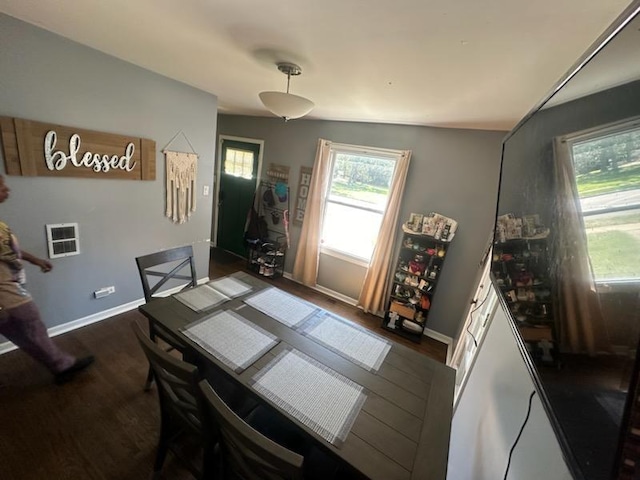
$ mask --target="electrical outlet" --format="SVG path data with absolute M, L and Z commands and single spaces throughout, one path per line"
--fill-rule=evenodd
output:
M 102 298 L 112 294 L 115 293 L 115 287 L 113 286 L 107 286 L 109 287 L 104 287 L 94 291 L 94 297 L 97 298 Z
M 203 194 L 204 196 L 208 196 L 209 194 L 209 185 L 204 185 L 203 190 Z

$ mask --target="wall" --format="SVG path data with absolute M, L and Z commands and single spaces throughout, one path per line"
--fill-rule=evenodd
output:
M 546 225 L 551 227 L 551 246 L 553 242 L 555 230 L 553 218 L 556 207 L 555 199 L 554 160 L 552 141 L 554 137 L 582 131 L 637 117 L 640 112 L 640 81 L 635 81 L 536 112 L 505 144 L 505 160 L 501 179 L 505 187 L 500 190 L 500 214 L 512 212 L 518 215 L 536 213 L 541 213 Z M 607 327 L 613 345 L 632 349 L 636 347 L 637 333 L 637 316 L 628 312 L 635 312 L 640 291 L 640 282 L 614 283 L 599 285 L 598 290 L 604 310 Z M 559 265 L 560 259 L 554 257 L 552 252 L 548 263 L 554 268 Z
M 554 161 L 552 141 L 554 137 L 581 131 L 638 116 L 640 100 L 640 80 L 546 109 L 540 110 L 516 131 L 505 144 L 505 158 L 510 159 L 504 166 L 503 181 L 509 185 L 508 192 L 501 192 L 499 214 L 512 212 L 517 215 L 541 212 L 548 226 L 552 223 L 553 202 L 548 200 L 554 197 Z
M 452 480 L 492 480 L 504 478 L 509 452 L 526 417 L 529 395 L 535 388 L 518 349 L 503 309 L 499 306 L 490 324 L 454 413 L 452 424 L 447 479 Z M 568 480 L 572 478 L 564 460 L 561 450 L 537 393 L 533 398 L 530 416 L 512 456 L 508 480 L 532 480 L 543 479 Z
M 392 149 L 412 149 L 412 157 L 400 214 L 401 221 L 407 221 L 411 212 L 424 213 L 434 211 L 456 219 L 459 223 L 459 230 L 447 254 L 448 258 L 439 281 L 437 294 L 427 327 L 451 338 L 455 334 L 472 290 L 478 263 L 487 244 L 494 220 L 501 143 L 504 133 L 472 130 L 447 129 L 413 126 L 313 120 L 301 119 L 285 123 L 281 119 L 226 115 L 220 115 L 218 122 L 219 134 L 260 139 L 265 141 L 263 164 L 276 163 L 290 166 L 291 198 L 296 200 L 299 166 L 313 166 L 318 138 L 325 138 L 334 142 Z M 364 268 L 329 259 L 320 264 L 319 284 L 353 298 L 358 296 L 364 273 Z M 292 226 L 292 247 L 287 256 L 285 270 L 291 273 L 301 227 Z
M 45 223 L 79 222 L 81 255 L 52 260 L 54 270 L 45 275 L 27 265 L 28 287 L 42 311 L 45 323 L 50 327 L 80 319 L 142 298 L 143 294 L 134 260 L 135 256 L 185 244 L 194 244 L 198 277 L 208 277 L 209 239 L 211 224 L 211 197 L 201 197 L 202 185 L 212 182 L 213 174 L 217 104 L 216 97 L 106 55 L 5 15 L 0 15 L 0 115 L 22 118 L 156 140 L 157 150 L 157 179 L 153 181 L 98 180 L 74 178 L 6 177 L 12 195 L 0 208 L 0 219 L 8 223 L 20 239 L 22 248 L 38 256 L 47 257 Z M 197 211 L 188 223 L 179 226 L 164 217 L 165 201 L 164 159 L 160 151 L 180 129 L 184 132 L 199 155 Z M 92 298 L 92 292 L 101 287 L 114 285 L 117 293 L 99 300 Z M 185 149 L 184 140 L 180 139 L 171 147 Z

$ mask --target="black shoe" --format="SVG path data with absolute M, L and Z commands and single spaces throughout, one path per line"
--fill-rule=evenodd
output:
M 95 357 L 91 355 L 89 356 L 83 357 L 76 360 L 74 364 L 70 367 L 56 374 L 54 381 L 56 385 L 61 385 L 70 381 L 74 378 L 76 374 L 86 368 L 94 362 Z

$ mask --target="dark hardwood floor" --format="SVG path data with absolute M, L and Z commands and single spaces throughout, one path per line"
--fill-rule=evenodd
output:
M 63 348 L 77 355 L 92 353 L 96 356 L 96 363 L 65 386 L 55 386 L 49 373 L 18 349 L 0 357 L 0 478 L 15 480 L 47 479 L 52 480 L 121 480 L 150 478 L 159 428 L 159 410 L 155 388 L 145 393 L 143 388 L 148 366 L 131 330 L 130 323 L 135 320 L 146 326 L 146 320 L 135 310 L 56 337 L 55 341 Z M 446 356 L 446 346 L 426 338 L 422 344 L 414 344 L 381 329 L 380 319 L 281 277 L 271 281 L 274 285 L 307 299 L 327 309 L 443 362 Z M 211 278 L 220 277 L 244 267 L 245 261 L 214 251 L 209 274 Z M 179 480 L 193 478 L 169 455 L 161 478 Z

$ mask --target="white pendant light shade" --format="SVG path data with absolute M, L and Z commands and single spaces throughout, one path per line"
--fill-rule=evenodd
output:
M 302 74 L 301 68 L 297 65 L 290 63 L 281 62 L 276 64 L 278 69 L 283 73 L 287 75 L 287 92 L 266 91 L 259 93 L 259 97 L 265 107 L 274 114 L 286 120 L 299 118 L 309 113 L 315 106 L 313 102 L 303 97 L 289 93 L 290 80 L 292 75 L 295 76 Z
M 260 99 L 266 108 L 276 115 L 286 120 L 299 118 L 309 113 L 315 106 L 313 102 L 303 97 L 289 93 L 272 91 L 266 91 L 259 94 Z

